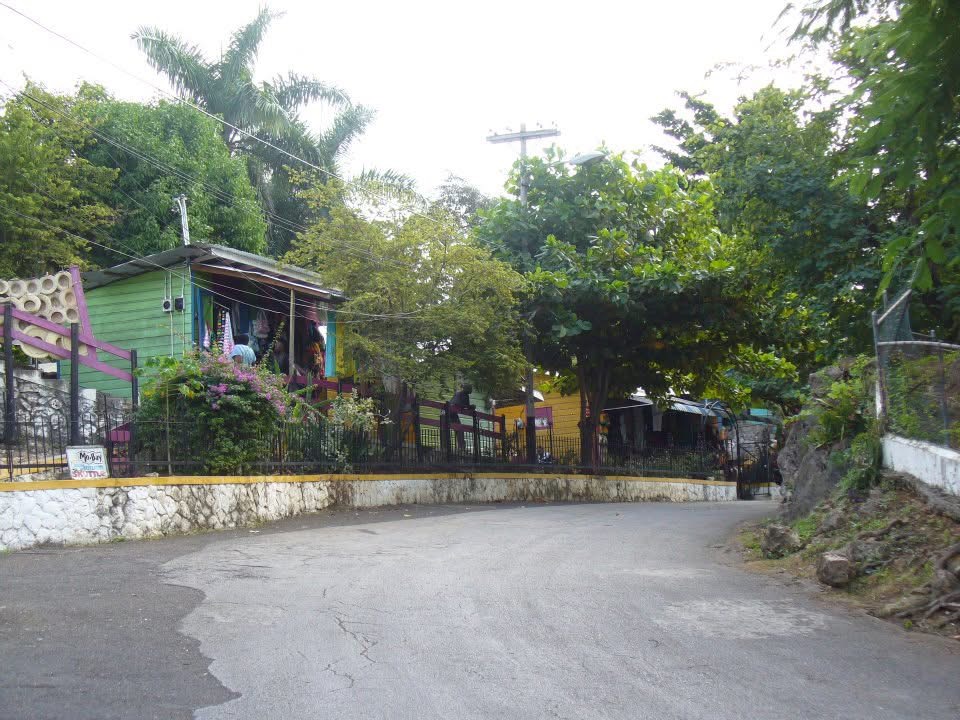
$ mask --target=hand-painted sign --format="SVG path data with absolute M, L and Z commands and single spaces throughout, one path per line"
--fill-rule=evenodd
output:
M 68 447 L 66 451 L 70 477 L 75 480 L 109 478 L 109 472 L 106 455 L 105 448 L 101 446 L 78 446 L 74 447 Z

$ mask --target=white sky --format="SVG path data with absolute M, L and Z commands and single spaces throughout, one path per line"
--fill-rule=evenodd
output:
M 263 79 L 293 69 L 347 89 L 354 100 L 377 109 L 375 124 L 351 151 L 345 169 L 351 173 L 365 167 L 391 168 L 414 176 L 421 191 L 429 192 L 452 171 L 491 194 L 499 193 L 518 150 L 517 144 L 492 145 L 484 139 L 492 131 L 556 124 L 562 135 L 555 140 L 571 155 L 605 143 L 612 149 L 639 151 L 656 163 L 646 148 L 664 140 L 648 119 L 666 106 L 678 106 L 675 90 L 708 91 L 708 98 L 723 108 L 775 77 L 766 69 L 739 83 L 731 70 L 704 76 L 718 62 L 762 66 L 787 52 L 773 25 L 782 7 L 782 0 L 597 0 L 587 2 L 528 0 L 473 2 L 432 1 L 323 3 L 312 0 L 275 0 L 270 7 L 287 12 L 272 28 L 261 49 L 257 70 Z M 201 47 L 210 57 L 217 55 L 233 29 L 255 17 L 260 0 L 154 0 L 3 0 L 141 77 L 167 87 L 142 59 L 129 35 L 141 24 L 158 25 Z M 19 85 L 24 72 L 53 90 L 70 90 L 80 79 L 100 83 L 120 98 L 145 100 L 159 95 L 154 89 L 75 49 L 0 7 L 0 80 Z M 305 118 L 320 129 L 331 114 L 319 108 L 307 110 Z M 795 84 L 796 76 L 780 74 L 780 84 Z

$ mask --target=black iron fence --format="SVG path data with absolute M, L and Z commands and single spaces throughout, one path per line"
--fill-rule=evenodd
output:
M 43 418 L 18 414 L 12 423 L 0 417 L 0 464 L 0 480 L 29 480 L 56 479 L 67 471 L 67 448 L 72 445 L 85 445 L 106 446 L 112 429 L 124 425 L 126 415 L 121 409 L 83 413 L 76 417 L 75 424 L 70 419 L 56 414 Z
M 284 474 L 434 471 L 454 472 L 539 470 L 563 473 L 586 473 L 705 478 L 722 475 L 722 456 L 704 446 L 643 449 L 597 442 L 593 459 L 581 462 L 579 436 L 554 436 L 538 438 L 535 463 L 530 464 L 523 433 L 494 435 L 427 426 L 384 425 L 371 432 L 352 431 L 323 422 L 316 424 L 285 424 L 268 433 L 254 433 L 232 439 L 233 454 L 215 446 L 211 434 L 200 432 L 195 424 L 157 421 L 128 423 L 107 433 L 106 444 L 114 476 L 217 474 Z

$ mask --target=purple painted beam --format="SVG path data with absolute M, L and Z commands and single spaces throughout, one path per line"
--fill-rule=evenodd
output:
M 70 337 L 70 329 L 52 322 L 43 318 L 14 308 L 13 313 L 15 318 L 21 320 L 66 337 Z M 80 342 L 125 360 L 130 360 L 130 351 L 99 340 L 91 336 L 84 335 L 81 331 Z
M 12 338 L 30 346 L 44 351 L 52 356 L 69 360 L 71 354 L 69 350 L 49 343 L 16 330 L 12 330 Z M 131 382 L 133 378 L 131 373 L 115 368 L 93 357 L 80 355 L 79 360 L 81 365 L 95 369 L 127 382 Z M 0 336 L 5 336 L 6 328 L 0 325 Z

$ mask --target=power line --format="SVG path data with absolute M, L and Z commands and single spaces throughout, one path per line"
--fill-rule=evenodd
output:
M 348 180 L 327 169 L 313 163 L 232 124 L 220 118 L 194 103 L 164 89 L 107 59 L 77 42 L 6 3 L 0 0 L 0 7 L 3 7 L 52 35 L 137 81 L 145 84 L 165 95 L 198 111 L 234 131 L 310 168 L 377 198 L 382 202 L 392 198 L 374 193 L 371 189 L 353 181 Z M 410 213 L 436 223 L 436 219 L 412 209 Z
M 128 245 L 115 239 L 113 241 L 130 252 L 126 253 L 120 251 L 115 248 L 74 234 L 64 228 L 46 223 L 38 218 L 32 219 L 60 232 L 68 234 L 79 240 L 95 245 L 122 256 L 141 261 L 172 273 L 182 280 L 186 278 L 169 269 L 148 260 L 146 256 L 137 255 L 135 250 Z M 423 310 L 410 311 L 406 313 L 384 314 L 365 313 L 353 310 L 336 310 L 347 315 L 357 315 L 369 317 L 375 319 L 407 319 Z M 266 296 L 276 297 L 272 288 L 264 285 L 255 278 L 251 273 L 240 268 L 232 268 L 237 272 L 241 274 L 250 282 L 261 289 Z M 54 202 L 58 202 L 56 198 L 48 194 L 34 183 L 28 180 L 32 187 L 39 193 Z M 249 306 L 267 311 L 267 309 L 239 300 L 235 297 L 220 294 L 228 299 L 241 302 Z M 62 113 L 25 92 L 28 97 L 54 112 Z M 234 288 L 238 292 L 259 297 L 260 293 L 240 288 Z M 402 268 L 407 269 L 407 265 L 398 261 L 380 257 L 383 261 L 393 263 Z M 149 212 L 153 212 L 134 198 L 129 198 Z M 136 151 L 130 150 L 121 144 L 121 148 L 136 154 Z M 311 319 L 307 315 L 296 315 L 304 319 Z M 21 217 L 29 218 L 31 217 L 18 213 Z M 371 255 L 374 260 L 379 257 Z M 363 322 L 361 321 L 343 321 L 347 322 Z M 2 84 L 9 86 L 1 79 Z M 105 135 L 105 141 L 110 142 Z M 142 158 L 149 162 L 148 158 Z M 158 161 L 159 165 L 164 164 Z
M 105 142 L 181 180 L 194 183 L 201 186 L 217 198 L 245 212 L 255 212 L 245 206 L 241 201 L 198 177 L 167 164 L 150 154 L 132 147 L 101 130 L 71 116 L 24 90 L 17 91 L 12 85 L 0 78 L 0 84 L 4 85 L 13 93 L 23 95 L 47 110 L 58 115 L 75 124 L 86 129 Z M 338 243 L 343 245 L 343 250 L 359 258 L 364 257 L 377 261 L 392 264 L 400 268 L 408 268 L 409 264 L 379 255 L 369 250 L 357 247 L 342 239 Z M 308 232 L 309 228 L 284 218 L 264 209 L 260 208 L 264 214 L 284 226 L 286 230 Z M 152 215 L 151 210 L 121 190 L 120 192 Z
M 145 257 L 123 252 L 115 248 L 93 240 L 88 239 L 36 217 L 22 213 L 9 207 L 5 207 L 6 212 L 12 213 L 25 219 L 34 221 L 52 230 L 63 233 L 77 240 L 94 245 L 115 253 L 147 264 L 169 273 L 185 282 L 189 282 L 189 279 L 172 268 L 163 266 Z M 389 320 L 420 319 L 412 316 L 424 312 L 421 310 L 411 311 L 407 313 L 389 314 L 364 313 L 360 311 L 346 310 L 330 307 L 328 309 L 342 314 L 364 316 L 377 320 Z M 225 293 L 201 286 L 201 288 L 213 294 L 233 302 L 240 302 L 251 308 L 275 314 L 279 311 L 272 309 L 252 304 Z M 310 316 L 295 313 L 295 317 L 303 319 L 312 320 Z M 237 291 L 247 294 L 257 294 L 250 291 L 237 288 Z M 244 270 L 236 269 L 241 273 L 246 274 Z

